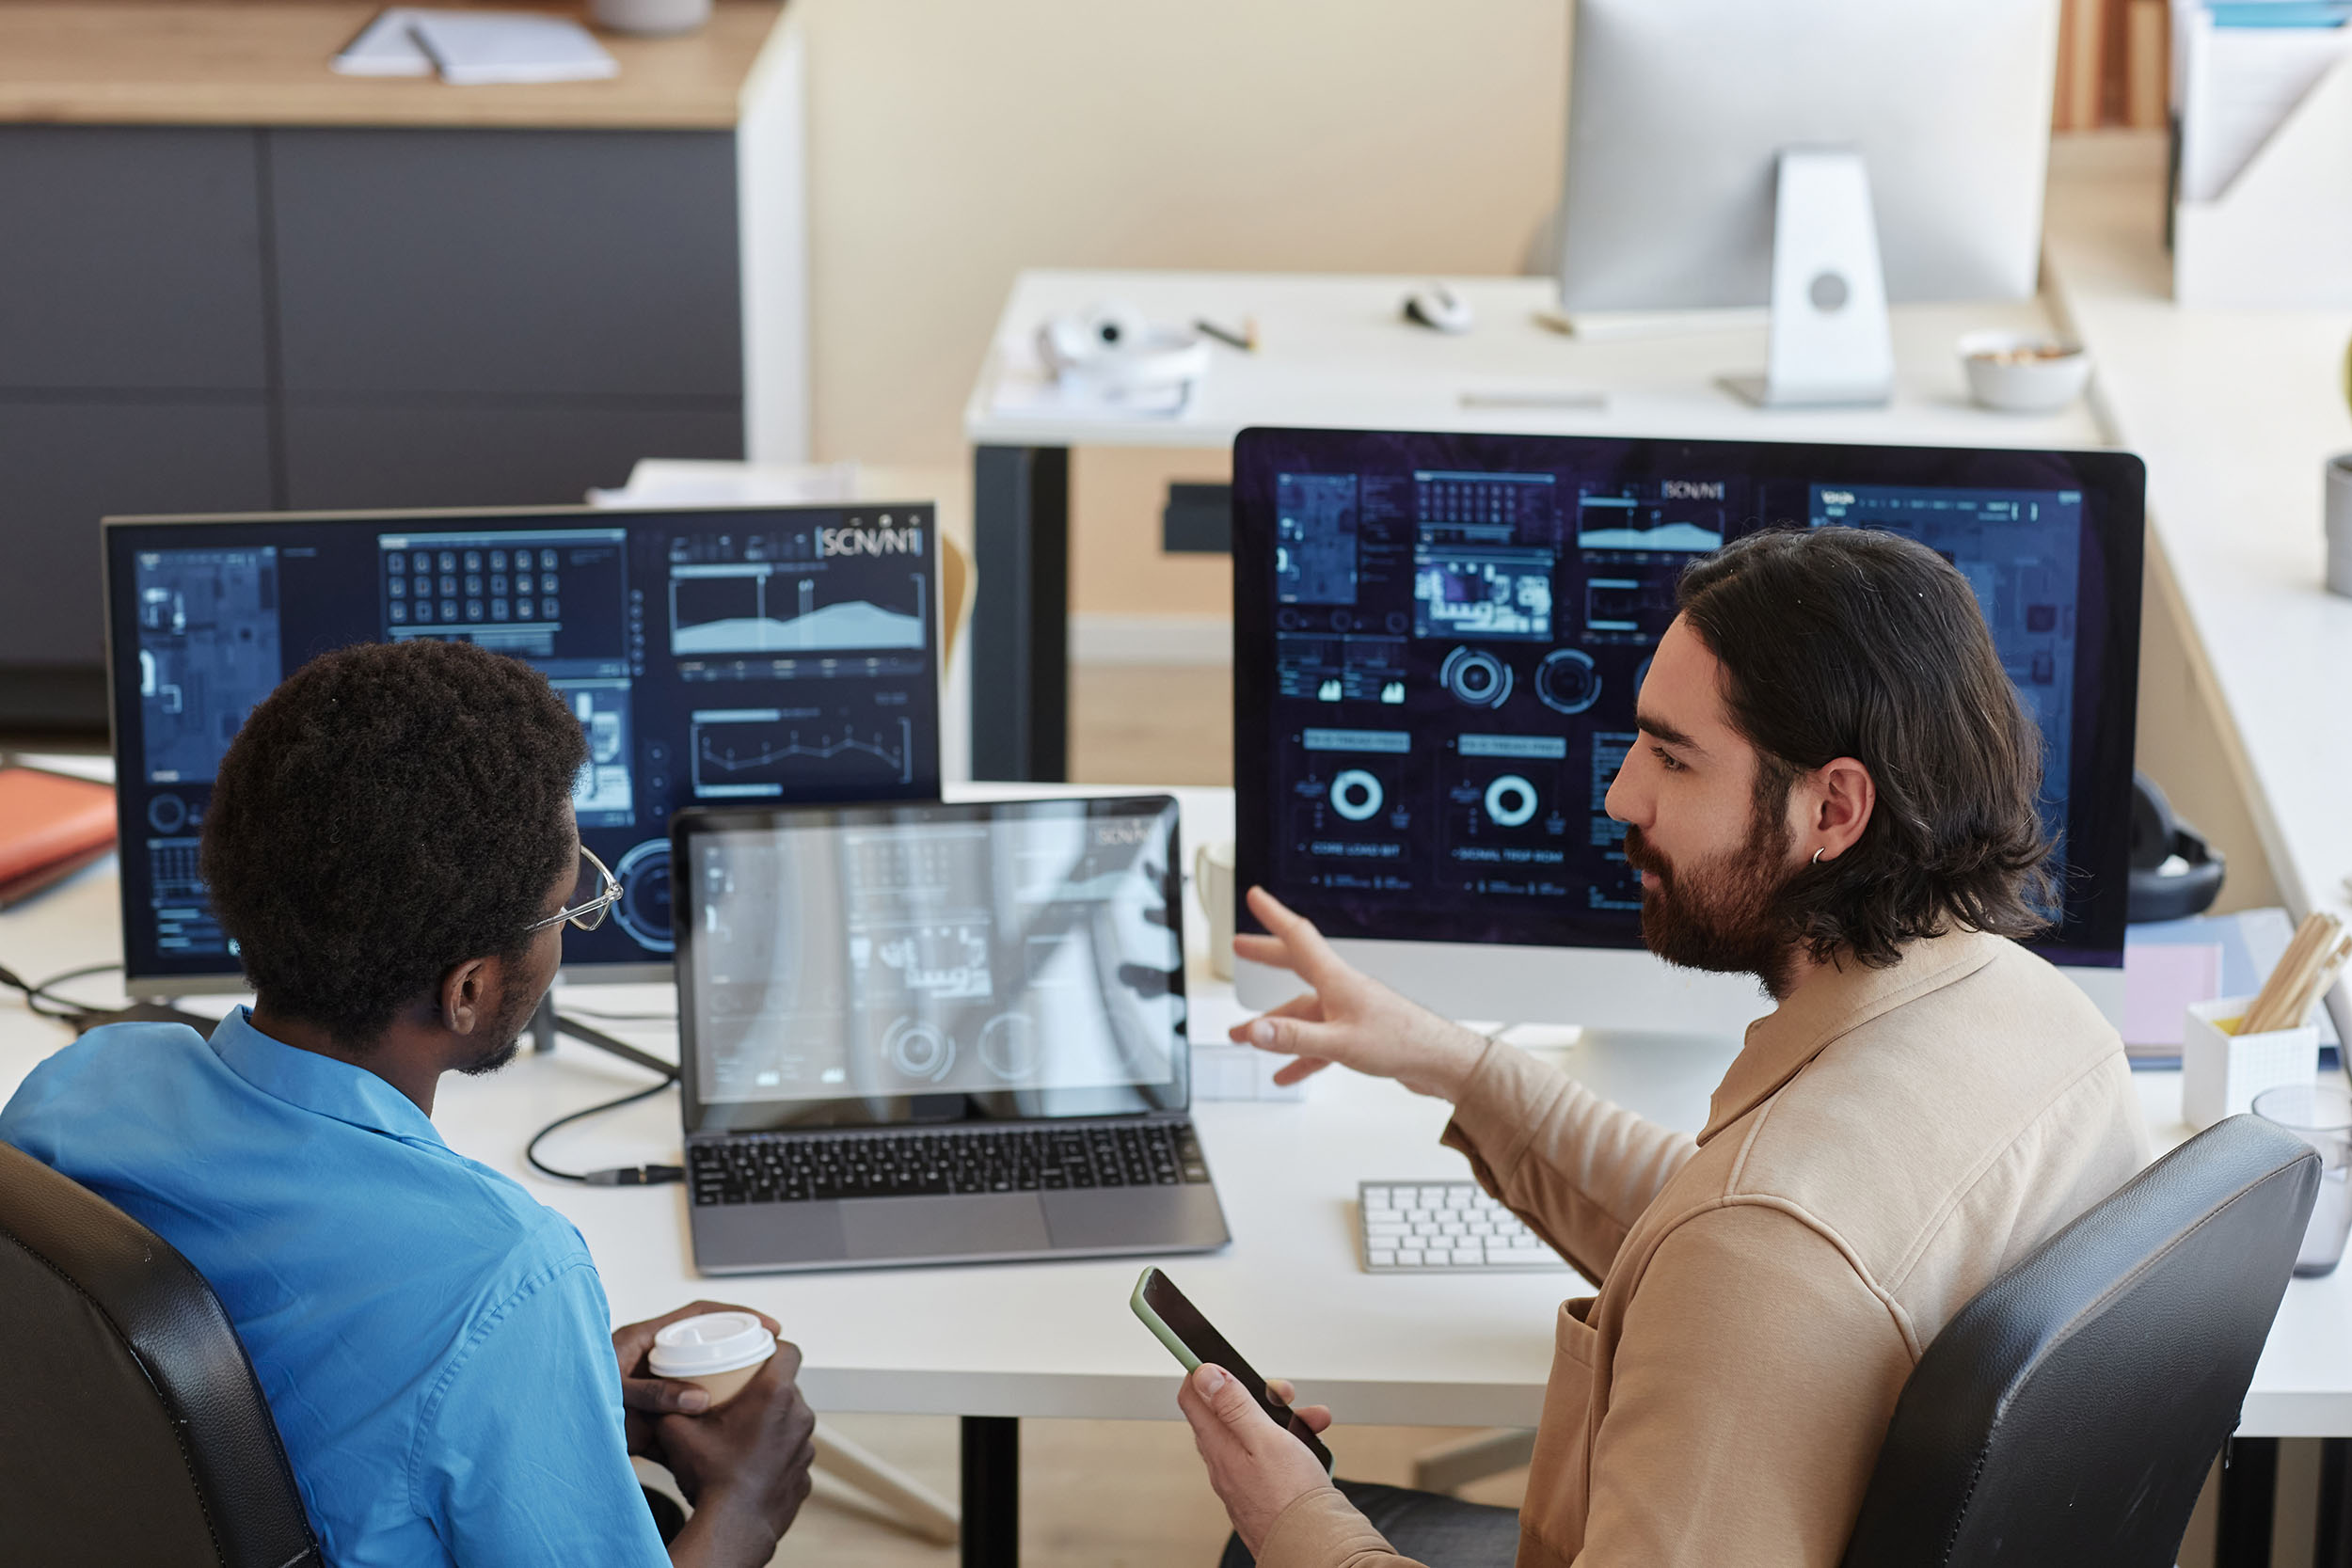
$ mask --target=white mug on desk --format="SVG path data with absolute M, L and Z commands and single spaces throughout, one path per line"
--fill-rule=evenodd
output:
M 1235 846 L 1230 839 L 1199 846 L 1194 856 L 1193 874 L 1195 893 L 1207 917 L 1210 934 L 1208 959 L 1210 970 L 1217 978 L 1231 981 L 1234 972 L 1233 943 L 1236 911 Z

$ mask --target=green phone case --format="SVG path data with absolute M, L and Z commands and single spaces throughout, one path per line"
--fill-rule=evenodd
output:
M 1145 1287 L 1155 1268 L 1148 1266 L 1139 1276 L 1131 1297 L 1131 1307 L 1136 1315 L 1177 1359 L 1188 1374 L 1200 1367 L 1200 1361 L 1183 1341 L 1159 1317 L 1145 1301 Z

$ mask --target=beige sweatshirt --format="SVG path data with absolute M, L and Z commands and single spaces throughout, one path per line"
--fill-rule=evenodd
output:
M 1663 1568 L 1834 1567 L 1844 1549 L 1897 1397 L 1925 1345 L 1980 1289 L 2147 1163 L 2149 1143 L 2119 1037 L 2077 989 L 2035 955 L 1994 936 L 1957 933 L 1914 944 L 1892 969 L 1825 968 L 1750 1030 L 1696 1142 L 1614 1107 L 1514 1049 L 1491 1044 L 1467 1084 L 1443 1141 L 1466 1152 L 1481 1182 L 1601 1287 L 1559 1310 L 1556 1350 L 1522 1513 L 1518 1568 Z M 1302 1497 L 1276 1521 L 1259 1559 L 1264 1568 L 1401 1564 L 1386 1542 L 1334 1489 Z

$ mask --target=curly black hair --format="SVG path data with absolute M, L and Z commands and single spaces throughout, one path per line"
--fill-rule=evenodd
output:
M 467 643 L 421 640 L 345 647 L 312 659 L 279 685 L 248 717 L 222 759 L 203 824 L 200 866 L 216 914 L 235 944 L 246 980 L 272 1008 L 318 1026 L 346 1049 L 363 1050 L 457 962 L 486 956 L 516 957 L 572 852 L 571 785 L 587 754 L 581 727 L 543 676 L 526 665 Z
M 1733 726 L 1758 749 L 1757 810 L 1778 814 L 1796 777 L 1844 755 L 1863 762 L 1876 785 L 1876 805 L 1859 841 L 1835 861 L 1799 870 L 1782 897 L 1790 938 L 1820 961 L 1844 951 L 1875 968 L 1894 964 L 1904 943 L 1957 927 L 2021 939 L 2045 929 L 2058 896 L 2048 863 L 2054 847 L 2038 811 L 2043 740 L 2006 674 L 1969 582 L 1950 562 L 1922 544 L 1887 531 L 1828 528 L 1774 530 L 1747 536 L 1685 568 L 1677 591 L 1681 615 L 1724 665 L 1724 695 Z

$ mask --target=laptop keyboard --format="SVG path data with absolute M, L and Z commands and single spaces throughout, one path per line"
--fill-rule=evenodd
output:
M 839 1134 L 744 1134 L 690 1145 L 687 1152 L 690 1184 L 695 1205 L 811 1201 L 900 1196 L 935 1196 L 1157 1185 L 1207 1184 L 1211 1180 L 1189 1123 L 1151 1122 L 1120 1124 L 1029 1125 Z

